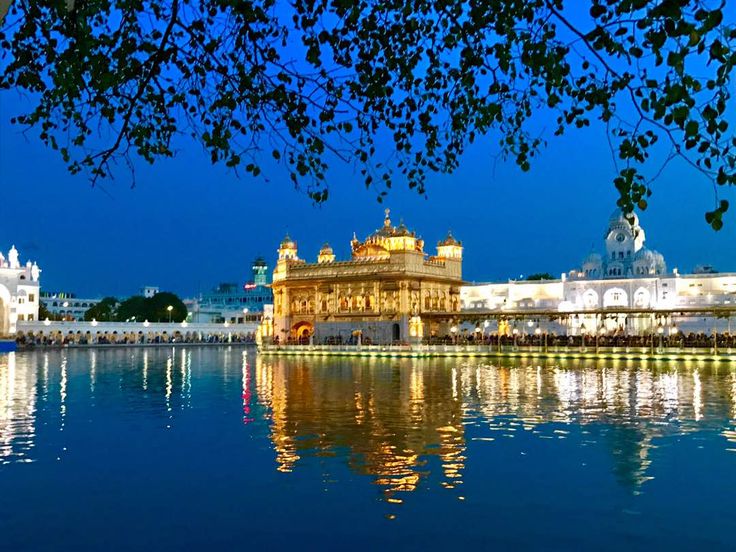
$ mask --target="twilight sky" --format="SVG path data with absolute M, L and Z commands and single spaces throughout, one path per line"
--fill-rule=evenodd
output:
M 189 297 L 222 281 L 243 282 L 250 277 L 250 262 L 261 254 L 273 265 L 278 244 L 286 231 L 298 242 L 300 256 L 313 262 L 322 243 L 329 241 L 339 258 L 347 258 L 353 230 L 360 239 L 382 224 L 383 208 L 390 207 L 395 224 L 401 219 L 425 239 L 429 253 L 450 228 L 465 246 L 464 275 L 468 281 L 503 280 L 545 270 L 558 276 L 578 264 L 593 246 L 601 250 L 608 217 L 615 207 L 614 169 L 603 128 L 597 126 L 559 138 L 548 136 L 551 144 L 524 174 L 512 162 L 494 161 L 495 138 L 481 140 L 466 154 L 458 171 L 452 176 L 436 175 L 429 180 L 427 199 L 397 185 L 383 206 L 376 201 L 376 192 L 365 189 L 351 167 L 335 164 L 331 171 L 331 197 L 326 205 L 315 207 L 305 194 L 294 190 L 284 169 L 274 164 L 265 172 L 270 181 L 237 176 L 221 167 L 213 167 L 197 144 L 185 140 L 178 158 L 151 166 L 139 161 L 136 167 L 137 188 L 131 189 L 129 172 L 121 165 L 116 181 L 103 183 L 104 189 L 92 188 L 84 176 L 70 176 L 58 156 L 41 145 L 32 133 L 26 136 L 8 122 L 22 104 L 15 93 L 0 94 L 0 247 L 5 253 L 13 243 L 19 248 L 22 262 L 31 257 L 42 267 L 42 289 L 71 291 L 83 296 L 130 295 L 144 285 L 157 285 Z M 711 263 L 721 271 L 736 271 L 736 215 L 728 212 L 723 231 L 716 233 L 704 222 L 704 212 L 714 205 L 711 183 L 680 161 L 670 165 L 654 186 L 649 209 L 641 216 L 648 246 L 663 253 L 669 266 L 688 272 L 698 263 Z M 720 196 L 735 202 L 732 193 Z

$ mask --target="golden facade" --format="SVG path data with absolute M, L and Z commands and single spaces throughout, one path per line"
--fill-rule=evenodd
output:
M 382 227 L 360 242 L 354 234 L 351 243 L 352 258 L 347 261 L 338 261 L 328 243 L 321 249 L 316 263 L 309 263 L 298 257 L 296 242 L 286 236 L 278 250 L 279 258 L 273 274 L 274 309 L 273 338 L 281 342 L 296 339 L 313 339 L 315 344 L 331 340 L 344 343 L 358 338 L 376 343 L 405 342 L 425 336 L 446 334 L 449 326 L 455 322 L 460 311 L 460 287 L 462 283 L 462 245 L 450 234 L 437 245 L 437 254 L 429 257 L 424 251 L 424 241 L 402 223 L 393 227 L 387 210 Z

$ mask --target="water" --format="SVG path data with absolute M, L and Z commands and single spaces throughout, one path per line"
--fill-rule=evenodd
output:
M 123 349 L 35 352 L 0 355 L 0 548 L 4 550 L 67 549 L 141 549 L 356 548 L 399 547 L 412 549 L 475 546 L 523 549 L 650 549 L 654 547 L 732 549 L 736 541 L 732 504 L 736 489 L 736 369 L 727 365 L 603 363 L 500 364 L 473 360 L 393 360 L 261 358 L 239 347 Z

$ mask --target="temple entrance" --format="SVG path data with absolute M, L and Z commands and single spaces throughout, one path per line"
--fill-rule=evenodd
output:
M 392 325 L 392 341 L 400 341 L 401 337 L 400 326 L 397 322 Z
M 297 323 L 292 326 L 291 331 L 291 338 L 301 342 L 308 341 L 310 336 L 314 334 L 314 327 L 311 323 L 302 321 Z

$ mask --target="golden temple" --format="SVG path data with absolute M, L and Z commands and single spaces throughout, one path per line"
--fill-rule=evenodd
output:
M 433 335 L 445 335 L 460 313 L 460 287 L 462 283 L 462 244 L 450 234 L 437 244 L 437 254 L 430 256 L 424 252 L 424 240 L 402 223 L 394 227 L 386 208 L 383 225 L 361 242 L 354 234 L 351 243 L 351 260 L 338 261 L 328 243 L 321 248 L 316 263 L 309 263 L 298 257 L 297 243 L 288 236 L 280 243 L 278 260 L 273 275 L 274 308 L 272 328 L 265 328 L 263 339 L 281 343 L 297 340 L 311 340 L 315 343 L 346 343 L 355 341 L 379 343 L 406 342 Z

